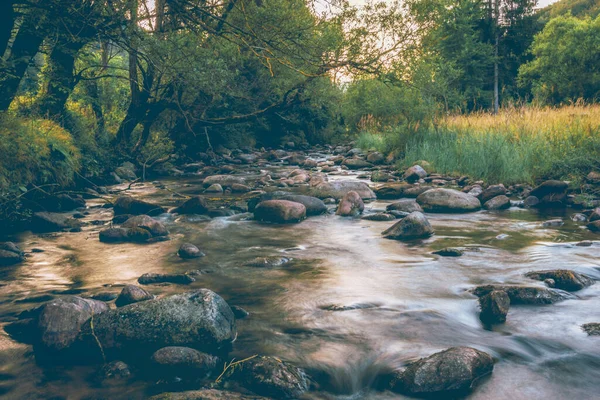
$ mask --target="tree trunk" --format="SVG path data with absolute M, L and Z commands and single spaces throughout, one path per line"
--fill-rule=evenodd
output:
M 10 54 L 5 61 L 7 63 L 0 70 L 0 112 L 7 110 L 17 93 L 19 85 L 24 75 L 29 64 L 35 56 L 44 38 L 36 29 L 36 21 L 34 16 L 27 15 L 16 36 L 11 48 Z
M 0 57 L 1 59 L 7 48 L 11 38 L 15 20 L 15 14 L 13 6 L 16 0 L 4 0 L 0 2 Z

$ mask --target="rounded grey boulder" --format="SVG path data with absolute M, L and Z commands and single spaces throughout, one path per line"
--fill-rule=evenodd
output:
M 420 194 L 417 198 L 417 201 L 426 212 L 454 213 L 467 212 L 471 212 L 479 210 L 481 206 L 479 199 L 469 194 L 452 189 L 438 188 L 436 189 L 432 189 Z
M 384 237 L 389 239 L 404 240 L 423 238 L 429 237 L 435 233 L 431 225 L 425 216 L 425 215 L 420 212 L 416 211 L 405 217 L 383 232 Z

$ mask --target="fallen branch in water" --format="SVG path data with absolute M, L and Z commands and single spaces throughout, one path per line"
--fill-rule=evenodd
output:
M 232 359 L 230 363 L 225 362 L 223 372 L 219 375 L 215 381 L 215 383 L 220 383 L 220 382 L 222 378 L 226 373 L 229 369 L 235 369 L 235 367 L 258 356 L 257 354 L 242 360 L 237 361 L 233 361 L 236 359 Z

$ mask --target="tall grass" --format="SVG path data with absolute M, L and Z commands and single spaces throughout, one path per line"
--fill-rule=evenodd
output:
M 600 105 L 574 105 L 560 108 L 540 108 L 530 107 L 506 109 L 495 115 L 484 113 L 447 117 L 436 129 L 432 129 L 423 134 L 411 137 L 406 145 L 403 164 L 407 165 L 418 160 L 428 160 L 437 172 L 462 174 L 491 183 L 533 183 L 538 180 L 552 178 L 579 180 L 592 169 L 600 167 Z

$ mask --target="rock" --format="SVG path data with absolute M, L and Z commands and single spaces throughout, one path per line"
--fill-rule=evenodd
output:
M 360 169 L 373 167 L 373 164 L 372 164 L 365 160 L 360 158 L 346 158 L 342 163 L 342 164 L 350 169 Z
M 489 354 L 470 347 L 454 347 L 409 364 L 405 369 L 395 373 L 390 382 L 390 387 L 393 391 L 412 396 L 439 398 L 453 398 L 453 396 L 464 396 L 477 384 L 479 379 L 493 371 L 494 361 Z
M 231 308 L 233 312 L 236 319 L 243 319 L 249 316 L 251 314 L 250 313 L 241 307 L 237 306 L 233 305 L 235 306 L 231 306 Z
M 488 210 L 499 210 L 506 209 L 510 208 L 511 204 L 510 200 L 507 196 L 503 195 L 499 195 L 492 198 L 484 203 L 483 207 Z
M 482 204 L 484 204 L 488 201 L 498 196 L 505 195 L 507 191 L 503 184 L 499 184 L 497 185 L 490 185 L 485 189 L 477 196 Z
M 327 311 L 337 312 L 357 310 L 362 310 L 376 308 L 380 306 L 380 304 L 372 303 L 357 303 L 348 305 L 333 304 L 329 304 L 318 307 L 321 309 Z
M 189 243 L 185 243 L 180 246 L 180 247 L 178 251 L 178 255 L 182 258 L 185 259 L 189 259 L 203 257 L 205 254 L 200 251 L 197 246 L 194 245 Z
M 290 201 L 302 204 L 306 207 L 306 215 L 309 216 L 321 215 L 327 212 L 327 207 L 323 201 L 318 198 L 310 196 L 302 195 L 286 195 L 279 197 L 277 199 Z
M 439 255 L 445 257 L 457 257 L 462 256 L 464 252 L 463 251 L 462 249 L 450 247 L 447 247 L 437 251 L 434 251 L 433 254 Z
M 540 202 L 540 201 L 537 197 L 533 196 L 529 196 L 524 200 L 523 204 L 524 206 L 529 208 L 537 206 Z
M 5 242 L 0 244 L 0 266 L 8 266 L 20 263 L 24 260 L 24 253 L 12 242 Z
M 181 205 L 172 211 L 181 214 L 200 214 L 200 215 L 208 213 L 208 204 L 204 197 L 196 196 L 191 198 L 186 201 Z
M 223 193 L 223 188 L 220 184 L 216 184 L 216 183 L 211 185 L 204 191 L 207 193 Z
M 234 381 L 244 388 L 260 395 L 266 396 L 278 399 L 297 399 L 308 390 L 309 386 L 308 378 L 303 370 L 283 361 L 273 357 L 259 356 L 244 362 L 237 366 L 226 379 Z
M 74 210 L 78 208 L 82 208 L 86 206 L 85 200 L 81 197 L 73 197 L 67 194 L 59 194 L 57 195 L 50 195 L 42 198 L 36 201 L 45 211 L 56 212 L 66 212 Z
M 195 282 L 195 278 L 187 274 L 163 274 L 149 273 L 145 273 L 138 279 L 138 283 L 145 285 L 150 284 L 163 283 L 188 284 Z
M 31 226 L 31 231 L 38 233 L 58 232 L 61 231 L 66 230 L 81 229 L 81 223 L 75 219 L 72 218 L 67 214 L 44 212 L 37 212 L 32 215 Z
M 372 182 L 386 182 L 390 180 L 394 179 L 394 176 L 382 171 L 375 171 L 371 174 L 371 178 L 370 176 Z
M 252 267 L 263 268 L 275 268 L 280 267 L 290 262 L 291 260 L 290 258 L 278 256 L 271 256 L 267 257 L 258 257 L 245 263 L 244 265 Z
M 189 378 L 200 378 L 207 375 L 214 370 L 217 366 L 219 359 L 215 356 L 200 352 L 192 348 L 177 346 L 168 346 L 160 349 L 153 353 L 151 360 L 154 365 L 153 372 L 162 379 L 166 376 L 170 377 Z
M 41 306 L 37 320 L 37 328 L 39 344 L 44 350 L 52 352 L 61 352 L 67 350 L 75 341 L 84 323 L 90 319 L 93 315 L 95 319 L 102 313 L 107 311 L 108 307 L 104 302 L 73 296 L 65 296 L 50 301 Z
M 409 213 L 417 211 L 419 212 L 423 212 L 423 210 L 419 204 L 415 200 L 411 199 L 403 199 L 393 203 L 387 206 L 386 209 L 388 211 L 400 211 Z
M 153 216 L 161 214 L 165 212 L 164 208 L 158 205 L 150 203 L 127 196 L 121 196 L 116 199 L 114 206 L 114 214 L 117 215 L 127 214 L 136 215 L 140 215 L 144 214 L 148 215 Z
M 302 221 L 306 216 L 306 208 L 303 204 L 285 200 L 268 200 L 262 202 L 257 205 L 254 211 L 254 216 L 256 220 L 264 222 L 281 223 L 293 223 Z
M 600 336 L 600 323 L 589 323 L 581 326 L 584 331 L 590 336 Z
M 121 361 L 112 361 L 103 365 L 101 369 L 99 370 L 97 375 L 96 380 L 102 383 L 106 383 L 109 381 L 125 380 L 130 378 L 132 374 L 128 365 Z
M 505 291 L 498 290 L 494 290 L 479 298 L 479 304 L 481 309 L 480 318 L 481 321 L 487 324 L 493 324 L 504 323 L 510 306 L 510 299 L 508 295 Z
M 589 183 L 594 184 L 600 184 L 600 172 L 596 171 L 591 171 L 586 177 L 586 181 Z
M 600 232 L 600 220 L 595 220 L 597 221 L 591 222 L 586 225 L 589 230 L 593 232 Z
M 376 194 L 378 199 L 395 199 L 399 198 L 404 197 L 404 191 L 409 188 L 411 188 L 411 185 L 401 182 L 403 183 L 388 183 L 381 186 L 375 189 Z
M 420 212 L 416 211 L 411 213 L 383 232 L 384 237 L 390 239 L 405 240 L 429 237 L 434 234 L 433 229 L 426 217 Z
M 317 185 L 312 189 L 311 194 L 316 197 L 322 199 L 330 198 L 341 199 L 346 194 L 351 191 L 357 192 L 363 200 L 371 199 L 375 199 L 376 197 L 375 193 L 370 189 L 368 185 L 363 182 L 357 181 L 335 181 L 333 182 L 323 182 Z
M 99 238 L 100 242 L 107 243 L 116 243 L 125 242 L 129 240 L 128 232 L 129 230 L 125 228 L 109 228 L 99 232 Z M 150 232 L 148 232 L 149 239 L 151 236 Z
M 382 164 L 385 160 L 385 156 L 379 152 L 372 152 L 367 155 L 367 160 L 369 163 L 376 164 Z
M 584 241 L 579 242 L 575 244 L 575 246 L 582 247 L 588 247 L 592 246 L 593 242 L 588 240 L 584 240 Z
M 239 176 L 231 175 L 212 175 L 214 176 L 209 176 L 204 179 L 203 184 L 204 187 L 207 188 L 215 184 L 217 184 L 223 187 L 230 187 L 234 184 L 239 184 L 244 185 L 246 182 L 244 178 Z
M 427 177 L 428 173 L 419 165 L 415 165 L 407 169 L 403 175 L 404 180 L 405 180 L 410 183 L 413 183 L 418 181 L 423 178 Z
M 370 214 L 362 216 L 361 219 L 365 220 L 374 221 L 392 221 L 396 219 L 396 218 L 393 214 L 385 213 L 381 212 L 381 213 Z
M 150 293 L 141 287 L 134 285 L 127 285 L 122 289 L 115 302 L 116 307 L 122 307 L 131 304 L 139 302 L 153 299 L 155 297 Z
M 510 299 L 510 304 L 521 304 L 538 305 L 551 304 L 568 299 L 574 298 L 574 296 L 565 291 L 540 287 L 499 285 L 485 285 L 474 288 L 473 292 L 476 296 L 481 297 L 493 291 L 498 290 L 506 292 Z
M 137 179 L 137 177 L 135 171 L 135 167 L 132 163 L 128 162 L 125 162 L 119 167 L 115 169 L 115 173 L 117 174 L 119 178 L 132 181 Z
M 317 161 L 310 159 L 306 159 L 301 165 L 305 168 L 317 168 L 318 164 Z
M 561 219 L 551 219 L 553 220 L 548 220 L 543 222 L 542 225 L 542 227 L 559 227 L 563 225 L 564 225 L 564 221 Z
M 549 279 L 553 280 L 555 284 L 551 287 L 567 291 L 577 291 L 594 284 L 594 280 L 582 274 L 569 270 L 559 269 L 557 270 L 551 270 L 535 271 L 526 273 L 525 276 L 531 279 L 542 281 Z
M 139 215 L 129 219 L 124 223 L 122 225 L 123 228 L 127 228 L 131 229 L 136 228 L 141 228 L 146 230 L 151 233 L 152 237 L 167 236 L 169 233 L 166 227 L 162 223 L 147 215 Z
M 449 213 L 464 212 L 470 212 L 479 210 L 481 207 L 480 201 L 475 197 L 465 193 L 453 189 L 437 188 L 426 191 L 417 197 L 417 201 L 426 212 L 445 212 Z
M 364 204 L 360 195 L 356 192 L 350 191 L 343 197 L 338 206 L 336 213 L 336 215 L 345 216 L 356 216 L 362 213 L 364 209 Z
M 179 392 L 165 393 L 150 397 L 150 400 L 270 400 L 266 398 L 253 395 L 245 395 L 235 392 L 212 389 L 204 389 L 200 390 Z
M 235 319 L 229 305 L 217 294 L 207 289 L 201 289 L 196 291 L 140 302 L 102 313 L 94 317 L 93 328 L 89 322 L 84 325 L 78 340 L 96 351 L 100 344 L 107 359 L 112 359 L 116 356 L 130 356 L 140 359 L 145 354 L 151 354 L 164 347 L 173 346 L 188 347 L 211 354 L 216 354 L 230 346 L 237 334 Z
M 536 205 L 539 207 L 554 206 L 563 206 L 566 204 L 568 184 L 566 182 L 554 180 L 550 180 L 544 182 L 540 185 L 532 190 L 528 195 L 537 197 L 540 201 L 540 203 Z

